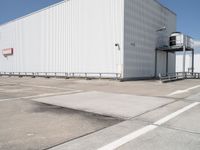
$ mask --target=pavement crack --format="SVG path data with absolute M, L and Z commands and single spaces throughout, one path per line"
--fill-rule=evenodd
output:
M 160 109 L 174 103 L 178 101 L 181 101 L 179 100 L 175 100 L 173 101 L 168 103 L 160 106 L 146 111 L 140 114 L 135 116 L 128 119 L 126 120 L 131 120 L 139 117 L 147 113 Z
M 200 135 L 200 133 L 196 132 L 183 129 L 172 127 L 165 125 L 155 125 L 161 128 L 164 128 L 174 130 L 181 132 L 193 134 Z M 152 125 L 154 125 L 153 123 Z
M 109 127 L 105 127 L 97 130 L 95 131 L 90 132 L 77 137 L 67 140 L 63 142 L 57 144 L 44 149 L 41 150 L 49 150 L 56 147 L 69 142 L 76 140 L 80 138 L 81 138 L 91 135 L 95 133 L 103 130 L 110 127 L 109 125 Z

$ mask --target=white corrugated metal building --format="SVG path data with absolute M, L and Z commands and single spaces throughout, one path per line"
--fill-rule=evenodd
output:
M 192 71 L 192 67 L 194 64 L 194 68 L 193 68 L 195 73 L 200 73 L 200 40 L 195 40 L 197 39 L 193 40 L 194 57 L 194 63 L 192 66 L 192 52 L 188 52 L 186 53 L 185 62 L 185 70 L 186 72 L 190 72 Z M 183 70 L 183 59 L 184 57 L 183 52 L 178 52 L 176 56 L 176 72 L 183 72 L 184 68 Z
M 13 49 L 13 54 L 8 56 L 0 55 L 0 72 L 11 73 L 24 73 L 29 74 L 36 73 L 41 75 L 48 74 L 56 74 L 61 76 L 65 75 L 84 76 L 121 77 L 122 79 L 139 78 L 147 78 L 155 76 L 155 71 L 162 74 L 166 73 L 166 58 L 169 59 L 168 72 L 175 72 L 175 54 L 170 53 L 168 58 L 165 52 L 159 52 L 157 61 L 155 59 L 155 52 L 157 41 L 159 34 L 157 30 L 165 25 L 167 30 L 164 34 L 168 37 L 172 32 L 176 31 L 176 15 L 168 9 L 155 0 L 66 0 L 62 2 L 39 11 L 4 24 L 0 26 L 0 50 L 4 50 Z M 157 68 L 155 64 L 157 62 Z
M 176 59 L 176 72 L 183 72 L 183 54 L 179 52 L 178 54 L 177 52 Z M 187 72 L 191 72 L 192 68 L 192 56 L 191 52 L 187 52 L 186 56 L 185 67 L 185 71 Z M 194 56 L 194 72 L 196 73 L 200 73 L 200 52 L 196 52 Z

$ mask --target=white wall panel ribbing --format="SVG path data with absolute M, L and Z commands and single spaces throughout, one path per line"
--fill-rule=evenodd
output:
M 7 72 L 77 72 L 90 73 L 94 72 L 99 73 L 122 73 L 118 66 L 121 66 L 123 60 L 122 55 L 123 51 L 118 51 L 115 46 L 115 43 L 119 43 L 123 48 L 123 0 L 72 0 L 63 2 L 27 16 L 16 20 L 1 26 L 0 27 L 0 49 L 10 48 L 14 48 L 14 55 L 6 57 L 0 55 L 0 71 Z
M 183 56 L 182 52 L 178 52 L 180 53 L 177 53 L 176 58 L 176 72 L 183 72 Z M 186 72 L 190 70 L 191 72 L 192 64 L 192 56 L 191 52 L 187 52 L 186 56 L 186 60 L 185 69 Z M 195 53 L 194 58 L 194 72 L 198 72 L 199 74 L 200 70 L 200 53 Z
M 168 36 L 176 30 L 176 15 L 166 8 L 161 5 L 155 0 L 67 0 L 65 1 L 29 15 L 0 26 L 0 50 L 8 48 L 14 48 L 14 55 L 6 57 L 0 54 L 0 72 L 46 72 L 87 73 L 118 73 L 122 74 L 122 78 L 153 77 L 155 73 L 155 51 L 158 34 L 156 30 L 166 25 L 167 30 L 164 34 Z M 158 73 L 165 73 L 166 69 L 166 52 L 158 52 L 158 65 L 157 67 Z M 175 72 L 175 54 L 169 54 L 169 72 Z M 117 43 L 120 47 L 116 46 Z
M 176 31 L 176 15 L 167 9 L 162 6 L 154 0 L 125 0 L 125 13 L 124 15 L 125 19 L 124 27 L 125 25 L 124 34 L 124 78 L 130 78 L 153 77 L 155 73 L 155 50 L 156 46 L 157 36 L 156 30 L 160 29 L 161 27 L 166 26 L 167 29 L 165 34 L 168 36 L 173 32 Z M 161 58 L 158 59 L 158 73 L 166 73 L 166 68 L 162 67 L 167 65 L 165 63 L 166 53 L 160 53 L 157 55 Z M 170 71 L 175 70 L 174 64 L 169 63 Z M 175 61 L 175 55 L 169 55 L 170 59 Z

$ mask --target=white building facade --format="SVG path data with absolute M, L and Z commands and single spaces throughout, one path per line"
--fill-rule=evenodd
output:
M 175 72 L 175 54 L 171 53 L 166 57 L 166 52 L 159 52 L 157 61 L 155 59 L 155 52 L 157 41 L 159 34 L 157 30 L 165 25 L 166 29 L 165 36 L 169 36 L 172 32 L 176 31 L 176 15 L 168 9 L 155 0 L 66 0 L 62 2 L 31 14 L 4 24 L 0 26 L 0 50 L 2 50 L 2 55 L 0 55 L 0 72 L 9 73 L 26 73 L 27 75 L 35 73 L 43 75 L 48 74 L 56 74 L 61 76 L 68 75 L 78 76 L 109 77 L 120 77 L 121 79 L 144 78 L 150 78 L 155 76 L 155 72 L 164 74 L 166 70 L 166 58 L 168 58 L 168 71 L 172 73 Z M 14 50 L 11 54 L 5 55 L 5 51 L 10 49 Z
M 178 54 L 177 52 L 176 59 L 176 72 L 183 72 L 183 54 L 179 52 Z M 192 70 L 192 56 L 191 52 L 187 52 L 185 59 L 185 72 L 191 72 Z M 200 53 L 198 52 L 197 51 L 194 55 L 194 72 L 196 73 L 200 73 Z

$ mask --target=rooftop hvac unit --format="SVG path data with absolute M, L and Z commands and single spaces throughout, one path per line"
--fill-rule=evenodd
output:
M 194 44 L 193 39 L 189 36 L 183 34 L 179 32 L 175 32 L 171 34 L 170 39 L 170 44 L 169 42 L 170 47 L 182 47 L 184 46 L 189 49 L 193 49 L 194 48 Z

